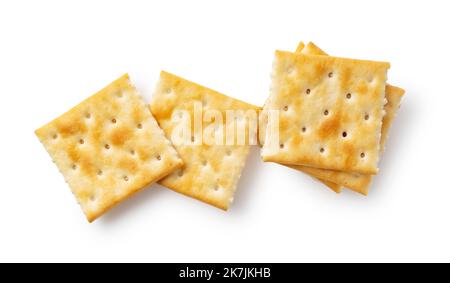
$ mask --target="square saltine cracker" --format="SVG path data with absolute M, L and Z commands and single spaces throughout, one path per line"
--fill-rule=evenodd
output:
M 175 147 L 185 164 L 183 168 L 163 179 L 159 183 L 175 191 L 199 200 L 224 210 L 228 209 L 235 191 L 249 151 L 250 135 L 246 135 L 244 145 L 222 145 L 212 144 L 208 145 L 200 142 L 205 130 L 210 125 L 204 124 L 201 130 L 192 130 L 192 143 L 183 143 L 173 142 Z M 176 128 L 189 119 L 193 124 L 195 105 L 201 106 L 203 117 L 208 110 L 217 111 L 222 115 L 225 123 L 226 110 L 254 111 L 257 116 L 260 108 L 224 95 L 205 87 L 163 71 L 160 75 L 160 79 L 150 104 L 151 110 L 161 127 L 170 139 Z M 254 127 L 258 128 L 256 120 Z M 223 129 L 218 130 L 225 134 Z
M 272 77 L 271 93 L 264 109 L 279 111 L 279 134 L 280 142 L 278 151 L 269 148 L 266 135 L 262 153 L 263 160 L 292 165 L 301 165 L 320 168 L 367 174 L 374 174 L 378 173 L 378 166 L 382 120 L 384 113 L 383 107 L 385 103 L 385 88 L 389 63 L 340 58 L 328 56 L 306 55 L 282 51 L 276 51 Z
M 36 131 L 36 134 L 46 149 L 73 192 L 89 222 L 93 221 L 115 205 L 152 183 L 166 176 L 173 171 L 181 167 L 183 163 L 168 139 L 164 135 L 142 98 L 138 94 L 135 88 L 130 82 L 128 75 L 124 75 L 100 91 L 66 113 Z
M 336 191 L 336 185 L 340 185 L 360 193 L 364 195 L 368 194 L 370 185 L 372 181 L 373 177 L 372 175 L 352 173 L 341 171 L 330 170 L 304 166 L 295 166 L 290 166 L 290 167 L 308 174 L 316 178 L 317 178 L 330 188 Z M 381 153 L 383 152 L 387 139 L 389 131 L 395 117 L 405 91 L 398 87 L 387 84 L 385 92 L 387 103 L 384 107 L 386 114 L 383 118 L 381 137 Z M 306 46 L 300 41 L 295 53 L 302 53 L 307 54 L 328 56 L 329 55 L 310 41 Z

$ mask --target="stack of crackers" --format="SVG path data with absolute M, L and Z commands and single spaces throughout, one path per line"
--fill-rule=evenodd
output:
M 345 187 L 367 196 L 373 176 L 378 173 L 378 164 L 385 145 L 389 130 L 399 107 L 404 90 L 386 83 L 390 63 L 332 57 L 312 43 L 305 44 L 300 43 L 295 53 L 276 51 L 272 76 L 271 94 L 264 107 L 262 118 L 262 157 L 264 161 L 277 162 L 315 177 L 334 191 L 339 192 Z M 269 129 L 267 111 L 278 111 L 277 123 L 279 127 L 276 146 L 267 140 L 274 140 Z M 274 151 L 273 146 L 279 147 Z
M 36 134 L 67 182 L 90 223 L 120 202 L 156 182 L 173 190 L 225 210 L 229 208 L 251 146 L 259 143 L 255 135 L 259 134 L 263 160 L 282 164 L 313 176 L 338 193 L 343 186 L 366 195 L 373 175 L 378 172 L 377 164 L 404 90 L 386 84 L 388 63 L 346 59 L 329 56 L 312 43 L 305 45 L 301 43 L 295 53 L 277 51 L 274 66 L 271 93 L 263 109 L 227 96 L 169 73 L 162 71 L 150 106 L 146 104 L 126 74 L 61 116 L 37 130 Z M 261 114 L 253 132 L 247 116 L 226 120 L 225 125 L 216 122 L 218 118 L 227 117 L 230 110 Z M 231 143 L 228 142 L 229 129 L 238 129 L 243 123 L 245 131 L 244 143 L 236 142 L 234 135 Z M 174 139 L 180 126 L 185 124 L 189 133 L 187 142 L 175 143 Z M 216 143 L 204 143 L 204 137 L 213 132 Z M 268 113 L 277 112 L 277 123 L 273 124 Z M 198 127 L 191 119 L 200 119 L 201 123 Z

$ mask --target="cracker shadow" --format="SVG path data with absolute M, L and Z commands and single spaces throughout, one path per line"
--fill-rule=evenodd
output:
M 145 206 L 149 206 L 158 201 L 158 200 L 164 192 L 165 188 L 157 184 L 151 184 L 140 191 L 136 193 L 128 199 L 114 207 L 94 223 L 98 222 L 103 225 L 109 225 L 113 223 L 116 223 L 122 219 L 126 219 L 141 208 Z
M 278 165 L 283 167 L 293 176 L 299 180 L 298 183 L 300 188 L 294 188 L 294 190 L 298 189 L 302 189 L 310 196 L 321 198 L 323 197 L 330 198 L 335 198 L 340 195 L 329 188 L 318 179 L 304 172 L 288 167 L 278 164 Z
M 374 176 L 373 182 L 368 196 L 383 194 L 384 189 L 389 187 L 390 179 L 395 178 L 401 168 L 398 166 L 401 156 L 395 152 L 401 152 L 400 148 L 404 147 L 407 142 L 412 141 L 415 130 L 414 128 L 417 123 L 418 119 L 421 119 L 421 107 L 418 107 L 418 100 L 414 100 L 416 93 L 406 93 L 408 100 L 403 100 L 400 108 L 389 132 L 389 135 L 386 144 L 385 152 L 381 156 L 379 167 L 380 169 L 378 175 Z
M 257 189 L 255 185 L 255 181 L 258 177 L 259 171 L 257 168 L 262 165 L 262 161 L 260 155 L 260 146 L 251 146 L 249 154 L 240 179 L 238 183 L 238 186 L 234 196 L 234 201 L 231 206 L 229 210 L 236 211 L 242 211 L 247 210 L 249 206 Z

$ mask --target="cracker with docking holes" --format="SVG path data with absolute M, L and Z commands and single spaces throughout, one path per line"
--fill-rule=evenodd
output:
M 311 167 L 290 165 L 289 167 L 303 172 L 320 179 L 323 181 L 329 181 L 343 186 L 364 195 L 368 195 L 369 187 L 372 181 L 373 175 L 361 174 L 315 168 Z M 401 99 L 404 93 L 404 90 L 400 88 L 388 85 L 386 88 L 386 97 L 389 103 L 385 105 L 386 114 L 383 119 L 381 146 L 381 152 L 383 151 L 386 141 L 388 135 L 388 131 L 395 117 L 396 112 L 400 105 Z
M 80 205 L 89 222 L 93 221 L 115 205 L 152 183 L 166 176 L 175 170 L 181 167 L 183 163 L 174 148 L 159 127 L 145 103 L 129 80 L 128 75 L 124 75 L 100 91 L 66 113 L 36 131 L 36 134 L 63 175 Z
M 280 126 L 279 133 L 279 150 L 270 149 L 267 134 L 264 143 L 262 153 L 263 160 L 292 165 L 302 165 L 319 168 L 367 174 L 377 174 L 382 120 L 384 113 L 386 78 L 390 63 L 358 60 L 325 56 L 297 54 L 278 50 L 275 55 L 274 67 L 272 77 L 271 94 L 265 106 L 266 110 L 278 110 Z
M 322 181 L 328 181 L 333 183 L 330 187 L 328 183 L 324 184 L 334 190 L 336 188 L 334 184 L 339 184 L 364 195 L 368 194 L 370 184 L 372 180 L 372 175 L 349 173 L 342 171 L 338 171 L 302 166 L 289 166 L 292 168 L 301 171 L 319 179 Z M 383 118 L 381 137 L 381 153 L 383 152 L 389 130 L 396 115 L 397 110 L 400 106 L 401 99 L 404 93 L 403 89 L 387 84 L 385 91 L 387 103 L 384 107 L 386 114 Z M 309 43 L 305 46 L 301 41 L 296 50 L 297 54 L 301 52 L 305 54 L 320 55 L 329 55 L 313 43 Z
M 267 100 L 259 118 L 259 130 L 258 134 L 259 142 L 260 146 L 262 146 L 264 142 L 266 132 L 266 128 L 268 123 L 268 116 L 267 109 L 265 106 L 267 104 Z M 339 194 L 342 190 L 342 186 L 323 179 L 318 178 L 313 174 L 309 174 L 317 181 L 322 183 L 329 188 L 335 192 Z M 294 165 L 290 166 L 288 165 L 284 165 L 303 172 L 302 168 L 304 167 L 307 169 L 329 171 L 325 169 L 320 169 L 311 167 L 299 166 Z M 300 54 L 305 47 L 305 45 L 303 42 L 300 42 L 295 52 Z M 312 55 L 325 55 L 325 53 L 321 54 L 321 50 L 315 50 L 316 52 Z M 312 44 L 311 42 L 307 45 Z M 318 47 L 314 46 L 315 47 L 318 49 Z
M 248 155 L 250 139 L 253 135 L 246 131 L 245 141 L 241 143 L 223 144 L 212 142 L 206 143 L 201 139 L 205 137 L 207 129 L 211 129 L 213 120 L 207 119 L 206 113 L 219 115 L 215 119 L 222 117 L 224 123 L 227 110 L 239 110 L 255 114 L 253 126 L 248 123 L 244 125 L 247 130 L 253 129 L 256 145 L 257 117 L 260 108 L 229 97 L 207 88 L 174 75 L 163 71 L 160 75 L 160 79 L 150 104 L 151 110 L 161 127 L 172 140 L 176 149 L 185 163 L 183 168 L 163 179 L 159 183 L 175 191 L 207 203 L 224 210 L 228 209 L 231 202 Z M 177 136 L 179 126 L 187 123 L 191 137 L 191 141 L 179 142 L 174 142 L 174 135 Z M 224 129 L 221 125 L 215 124 L 213 131 L 213 136 L 223 136 L 219 139 L 224 141 L 225 136 Z M 196 119 L 203 120 L 203 128 L 192 127 Z M 243 121 L 250 121 L 249 117 L 245 116 Z M 225 123 L 236 123 L 233 121 Z

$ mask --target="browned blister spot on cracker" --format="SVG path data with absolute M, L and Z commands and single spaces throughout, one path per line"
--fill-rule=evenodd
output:
M 124 156 L 126 157 L 121 158 L 118 163 L 118 167 L 122 168 L 127 171 L 133 174 L 134 174 L 138 171 L 139 167 L 138 163 L 134 159 Z
M 369 89 L 368 87 L 368 83 L 366 81 L 362 80 L 360 81 L 359 81 L 356 87 L 356 92 L 359 94 L 364 94 L 368 93 Z M 371 96 L 380 95 L 375 91 L 371 91 L 370 97 Z
M 313 72 L 309 75 L 318 80 L 326 74 L 330 73 L 327 71 L 329 71 L 324 64 L 318 63 L 320 64 L 314 64 Z
M 124 144 L 133 137 L 134 133 L 134 132 L 131 128 L 124 126 L 120 127 L 119 127 L 112 130 L 109 139 L 111 140 L 112 144 L 116 146 L 120 146 Z
M 91 146 L 91 149 L 94 150 L 96 155 L 100 154 L 100 151 L 103 145 L 102 142 L 103 134 L 104 136 L 103 121 L 100 119 L 96 119 L 96 120 L 91 123 L 93 123 L 91 127 L 89 129 L 88 139 Z
M 326 76 L 326 71 L 327 71 L 324 65 L 322 64 L 316 64 L 308 68 L 300 68 L 299 71 L 299 75 L 298 77 L 302 78 L 302 81 L 308 81 L 310 86 L 313 87 L 317 86 L 320 82 L 323 77 Z
M 140 160 L 144 162 L 145 161 L 149 160 L 152 155 L 153 151 L 152 147 L 151 146 L 147 146 L 145 147 L 141 147 L 137 149 L 137 153 L 139 157 Z
M 339 74 L 339 78 L 341 82 L 340 85 L 341 86 L 340 91 L 342 92 L 346 92 L 350 91 L 344 86 L 352 85 L 352 70 L 349 68 L 343 67 Z
M 79 160 L 78 161 L 78 165 L 80 168 L 81 172 L 87 176 L 91 177 L 91 178 L 97 175 L 98 170 L 94 163 L 93 159 L 86 156 L 88 155 L 84 154 L 82 155 L 81 155 Z
M 339 130 L 341 126 L 341 119 L 340 115 L 337 115 L 340 113 L 336 113 L 329 118 L 326 118 L 321 124 L 317 132 L 318 136 L 322 139 L 325 140 L 338 134 Z
M 281 131 L 282 129 L 282 131 L 293 127 L 293 125 L 287 121 L 285 120 L 280 120 L 279 127 Z
M 357 151 L 354 145 L 350 142 L 345 142 L 347 143 L 343 143 L 342 148 L 342 156 L 344 156 L 344 163 L 346 168 L 352 168 L 357 162 L 356 158 L 357 154 Z
M 166 103 L 161 103 L 156 107 L 160 110 L 158 112 L 154 114 L 157 121 L 168 119 L 170 120 L 173 109 L 174 102 L 168 102 Z M 171 100 L 173 100 L 172 98 Z
M 67 137 L 72 136 L 76 134 L 82 134 L 86 133 L 87 129 L 86 124 L 75 117 L 72 117 L 72 116 L 67 118 L 62 121 L 57 121 L 56 123 L 56 127 L 59 134 L 63 137 Z
M 304 138 L 302 137 L 304 136 L 296 135 L 298 136 L 293 136 L 290 141 L 289 144 L 291 144 L 293 146 L 298 147 L 296 146 L 301 146 L 301 144 Z
M 132 118 L 136 124 L 137 124 L 141 123 L 144 118 L 144 114 L 141 108 L 137 105 L 133 106 L 133 107 L 131 112 Z M 147 105 L 146 108 L 147 109 L 149 109 Z
M 66 143 L 66 150 L 69 158 L 72 163 L 78 163 L 79 159 L 80 161 L 80 156 L 81 154 L 77 143 L 75 142 L 70 142 L 70 141 Z

